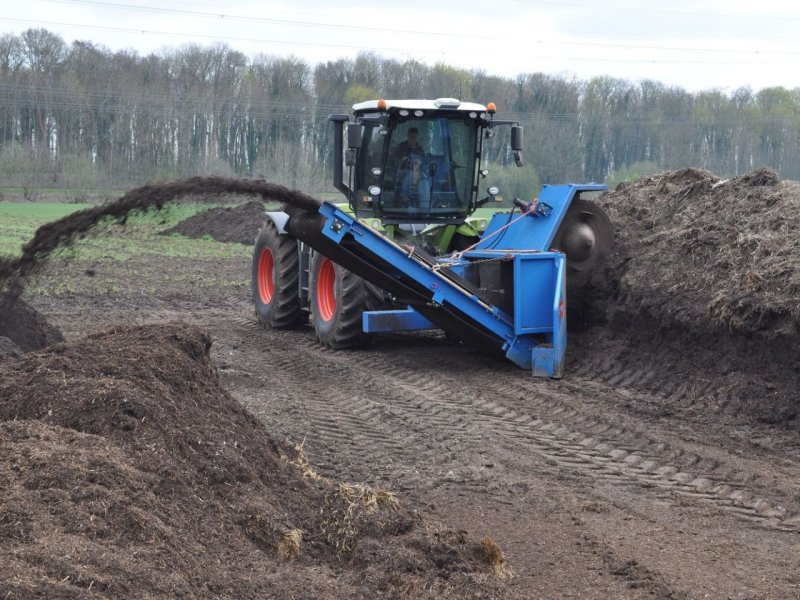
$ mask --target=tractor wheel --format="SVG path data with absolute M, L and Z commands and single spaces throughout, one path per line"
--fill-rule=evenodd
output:
M 604 211 L 597 205 L 589 201 L 578 198 L 572 202 L 553 240 L 552 247 L 565 253 L 567 258 L 567 265 L 569 273 L 568 280 L 573 277 L 573 282 L 585 279 L 596 264 L 611 251 L 613 244 L 613 231 L 610 221 Z
M 364 280 L 319 253 L 315 253 L 311 262 L 310 285 L 310 304 L 312 320 L 318 341 L 331 349 L 342 349 L 356 346 L 367 340 L 362 328 L 362 313 L 373 308 L 375 297 L 368 289 Z
M 278 329 L 290 328 L 299 324 L 303 316 L 298 293 L 299 279 L 299 258 L 296 239 L 288 235 L 279 234 L 276 225 L 271 221 L 267 221 L 259 232 L 256 238 L 252 266 L 252 289 L 256 312 L 259 320 L 263 326 Z

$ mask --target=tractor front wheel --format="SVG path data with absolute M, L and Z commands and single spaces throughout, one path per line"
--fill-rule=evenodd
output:
M 263 326 L 278 329 L 290 328 L 299 324 L 303 316 L 298 293 L 299 279 L 299 258 L 296 240 L 292 236 L 279 234 L 276 225 L 271 221 L 267 221 L 259 232 L 256 238 L 252 266 L 252 289 L 256 313 Z
M 313 325 L 319 342 L 332 349 L 342 349 L 357 346 L 367 340 L 362 328 L 362 312 L 370 309 L 369 304 L 372 297 L 365 284 L 364 280 L 319 253 L 315 253 L 311 262 L 310 289 L 310 306 Z

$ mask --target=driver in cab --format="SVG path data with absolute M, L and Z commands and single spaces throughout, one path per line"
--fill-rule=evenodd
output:
M 408 159 L 411 154 L 415 154 L 421 157 L 424 155 L 424 151 L 418 142 L 419 134 L 419 130 L 415 127 L 410 127 L 407 133 L 407 139 L 397 145 L 394 151 L 394 158 L 397 164 L 406 169 L 408 165 Z

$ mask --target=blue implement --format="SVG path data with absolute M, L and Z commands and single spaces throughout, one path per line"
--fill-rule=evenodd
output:
M 448 257 L 438 259 L 400 245 L 329 203 L 323 203 L 319 213 L 324 217 L 323 235 L 343 248 L 363 264 L 373 265 L 385 282 L 387 277 L 402 287 L 413 289 L 425 299 L 404 310 L 367 312 L 363 316 L 364 331 L 369 332 L 405 331 L 443 327 L 451 331 L 454 323 L 463 323 L 466 331 L 479 331 L 482 340 L 491 339 L 509 360 L 537 375 L 557 378 L 563 375 L 566 346 L 566 259 L 564 253 L 547 250 L 573 198 L 582 191 L 601 191 L 605 186 L 585 185 L 545 186 L 538 200 L 543 209 L 512 220 L 509 214 L 496 214 L 481 241 L 475 248 L 454 260 Z M 507 297 L 494 301 L 480 284 L 480 276 L 469 278 L 468 273 L 489 263 L 510 283 Z
M 582 192 L 599 192 L 607 190 L 607 186 L 599 184 L 567 184 L 563 185 L 544 185 L 537 200 L 535 210 L 512 227 L 502 230 L 509 220 L 508 213 L 495 213 L 475 250 L 493 249 L 499 247 L 506 250 L 549 250 L 556 234 L 574 198 Z

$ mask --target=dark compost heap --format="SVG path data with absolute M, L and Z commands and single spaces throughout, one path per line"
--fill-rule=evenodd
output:
M 317 479 L 297 451 L 274 442 L 258 421 L 224 391 L 209 357 L 211 341 L 204 333 L 185 324 L 122 328 L 0 363 L 0 598 L 302 597 L 307 598 L 378 598 L 401 596 L 447 598 L 495 597 L 500 581 L 491 574 L 492 545 L 477 543 L 455 533 L 435 531 L 389 493 Z
M 597 200 L 612 220 L 615 232 L 615 248 L 604 268 L 596 272 L 575 303 L 585 305 L 574 313 L 592 327 L 573 338 L 580 350 L 574 355 L 576 366 L 626 385 L 641 385 L 669 399 L 661 408 L 668 413 L 681 403 L 695 403 L 698 411 L 721 410 L 752 415 L 769 422 L 792 422 L 800 413 L 800 401 L 796 392 L 800 383 L 800 246 L 796 233 L 800 228 L 800 182 L 781 181 L 773 171 L 763 169 L 725 182 L 707 171 L 685 169 L 646 177 L 618 187 Z

